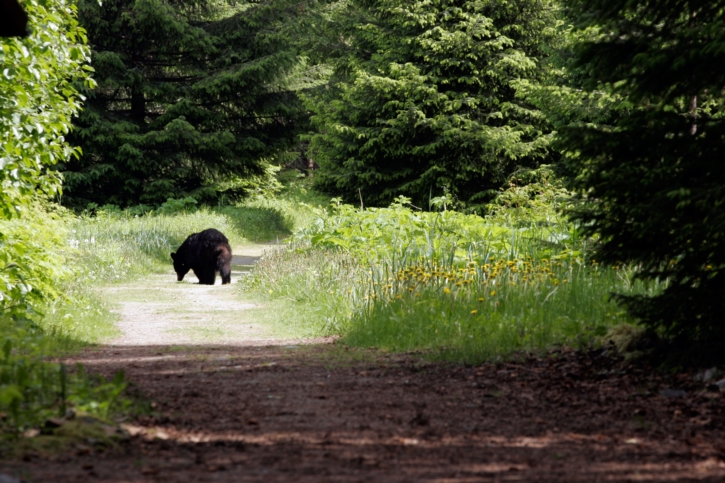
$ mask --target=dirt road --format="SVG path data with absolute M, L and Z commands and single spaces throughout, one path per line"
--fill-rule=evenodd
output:
M 720 393 L 694 382 L 691 374 L 667 377 L 646 368 L 626 367 L 603 351 L 553 353 L 545 358 L 476 367 L 429 363 L 416 354 L 398 355 L 347 349 L 329 341 L 274 340 L 264 325 L 254 321 L 254 305 L 243 301 L 235 286 L 203 286 L 175 283 L 172 274 L 110 289 L 108 298 L 118 301 L 124 337 L 77 357 L 90 369 L 109 376 L 123 368 L 129 381 L 154 404 L 154 414 L 125 422 L 133 437 L 117 449 L 100 452 L 83 448 L 59 457 L 4 463 L 0 471 L 33 482 L 267 482 L 462 482 L 725 481 L 725 417 Z

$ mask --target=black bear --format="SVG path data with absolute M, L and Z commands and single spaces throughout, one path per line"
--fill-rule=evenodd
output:
M 213 285 L 215 283 L 216 271 L 220 273 L 223 285 L 231 282 L 231 266 L 232 252 L 227 238 L 219 231 L 215 229 L 207 229 L 199 233 L 194 233 L 186 239 L 175 253 L 170 253 L 178 281 L 182 281 L 187 272 L 192 269 L 201 284 Z

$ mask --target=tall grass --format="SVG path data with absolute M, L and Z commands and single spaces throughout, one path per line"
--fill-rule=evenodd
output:
M 633 270 L 627 267 L 605 268 L 586 258 L 587 240 L 577 239 L 577 230 L 560 217 L 506 225 L 506 213 L 486 218 L 452 212 L 426 214 L 409 209 L 402 198 L 389 208 L 360 211 L 350 207 L 338 207 L 332 216 L 322 218 L 296 234 L 288 252 L 273 254 L 256 268 L 246 288 L 319 307 L 321 331 L 339 335 L 344 343 L 356 346 L 373 346 L 396 350 L 424 350 L 434 357 L 470 362 L 509 357 L 516 353 L 541 351 L 558 344 L 591 346 L 612 327 L 628 320 L 627 314 L 610 299 L 610 294 L 655 291 L 662 287 L 633 283 Z
M 202 209 L 189 213 L 180 213 L 171 215 L 137 216 L 131 215 L 127 212 L 100 212 L 94 217 L 80 217 L 71 224 L 70 235 L 68 242 L 75 263 L 83 268 L 84 278 L 88 281 L 105 283 L 126 279 L 155 271 L 168 269 L 170 263 L 170 253 L 176 250 L 191 233 L 198 232 L 207 228 L 215 228 L 221 231 L 229 238 L 232 245 L 246 243 L 245 239 L 236 227 L 235 221 L 229 216 L 209 209 Z
M 436 357 L 467 362 L 476 362 L 507 357 L 519 352 L 538 352 L 556 345 L 591 346 L 612 327 L 628 320 L 625 312 L 609 299 L 609 293 L 646 289 L 641 285 L 631 286 L 632 274 L 623 268 L 603 268 L 579 258 L 539 259 L 528 257 L 523 259 L 483 258 L 478 262 L 473 251 L 473 258 L 467 264 L 438 264 L 442 261 L 423 258 L 417 263 L 395 270 L 390 260 L 381 260 L 371 271 L 366 294 L 358 293 L 365 303 L 358 304 L 353 314 L 339 330 L 344 342 L 356 346 L 374 346 L 397 350 L 424 349 Z
M 103 417 L 111 415 L 125 400 L 119 395 L 125 385 L 121 379 L 108 382 L 97 380 L 81 371 L 67 371 L 63 366 L 47 361 L 66 351 L 78 349 L 112 331 L 109 312 L 90 293 L 79 286 L 81 269 L 76 265 L 66 238 L 73 216 L 61 208 L 39 204 L 24 212 L 22 217 L 0 222 L 0 269 L 3 288 L 0 306 L 0 414 L 0 440 L 6 438 L 14 439 L 25 430 L 39 425 L 52 416 L 63 416 L 68 409 L 78 409 Z
M 302 179 L 288 184 L 279 196 L 253 197 L 233 206 L 220 208 L 219 212 L 230 216 L 234 221 L 234 225 L 241 235 L 253 242 L 262 242 L 275 241 L 290 235 L 296 230 L 305 227 L 321 216 L 329 200 L 317 194 L 309 189 L 309 180 Z
M 256 293 L 260 298 L 269 300 L 282 299 L 296 306 L 295 317 L 286 322 L 295 334 L 323 335 L 334 334 L 355 307 L 350 297 L 356 284 L 360 281 L 360 265 L 350 255 L 339 250 L 315 248 L 311 248 L 307 245 L 299 244 L 295 248 L 268 250 L 257 264 L 251 274 L 240 281 L 242 290 Z
M 57 355 L 58 346 L 52 335 L 34 326 L 18 324 L 11 328 L 5 327 L 3 331 L 3 343 L 0 353 L 0 406 L 4 416 L 0 421 L 0 439 L 13 439 L 28 429 L 41 426 L 49 417 L 66 417 L 69 410 L 80 411 L 106 419 L 121 411 L 127 410 L 131 402 L 121 395 L 126 386 L 121 372 L 110 381 L 87 374 L 80 366 L 69 369 L 64 365 L 46 361 L 47 356 Z

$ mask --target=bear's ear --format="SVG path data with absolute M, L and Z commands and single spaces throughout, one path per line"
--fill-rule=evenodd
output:
M 176 254 L 172 252 L 170 255 L 171 255 L 172 260 L 173 260 L 177 259 L 175 258 Z

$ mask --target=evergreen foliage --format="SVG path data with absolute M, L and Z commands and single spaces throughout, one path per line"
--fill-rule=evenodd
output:
M 330 43 L 318 42 L 317 50 L 329 50 L 335 69 L 330 85 L 305 96 L 316 132 L 310 135 L 310 156 L 322 167 L 316 179 L 318 188 L 337 195 L 350 202 L 357 202 L 360 195 L 368 205 L 386 205 L 399 195 L 411 197 L 414 204 L 427 208 L 430 197 L 448 193 L 471 210 L 488 202 L 510 174 L 520 167 L 535 167 L 549 155 L 546 121 L 537 110 L 517 97 L 516 82 L 524 77 L 535 82 L 544 75 L 540 60 L 546 57 L 546 45 L 556 37 L 555 10 L 551 1 L 517 0 L 513 1 L 491 0 L 382 1 L 354 0 L 331 11 L 328 31 Z
M 584 84 L 590 91 L 601 90 L 621 96 L 625 110 L 610 125 L 582 125 L 562 130 L 562 144 L 568 151 L 571 169 L 579 173 L 577 187 L 584 198 L 573 214 L 586 234 L 600 236 L 597 259 L 614 264 L 624 262 L 640 265 L 639 277 L 649 280 L 668 280 L 667 288 L 658 296 L 618 297 L 632 313 L 650 327 L 679 342 L 718 349 L 725 335 L 725 211 L 725 170 L 721 169 L 725 150 L 725 1 L 705 2 L 686 0 L 565 0 L 580 31 L 588 31 L 592 37 L 577 46 L 577 62 L 588 74 Z
M 265 164 L 294 141 L 301 116 L 300 106 L 285 77 L 300 63 L 287 41 L 275 28 L 281 20 L 298 14 L 300 9 L 283 1 L 226 5 L 209 1 L 194 2 L 149 0 L 140 1 L 120 0 L 81 0 L 80 21 L 87 27 L 98 88 L 87 93 L 89 99 L 72 138 L 83 148 L 83 157 L 65 166 L 66 205 L 84 206 L 88 203 L 126 205 L 139 203 L 157 205 L 171 198 L 181 198 L 191 195 L 200 200 L 215 196 L 214 183 L 236 177 L 264 174 Z

